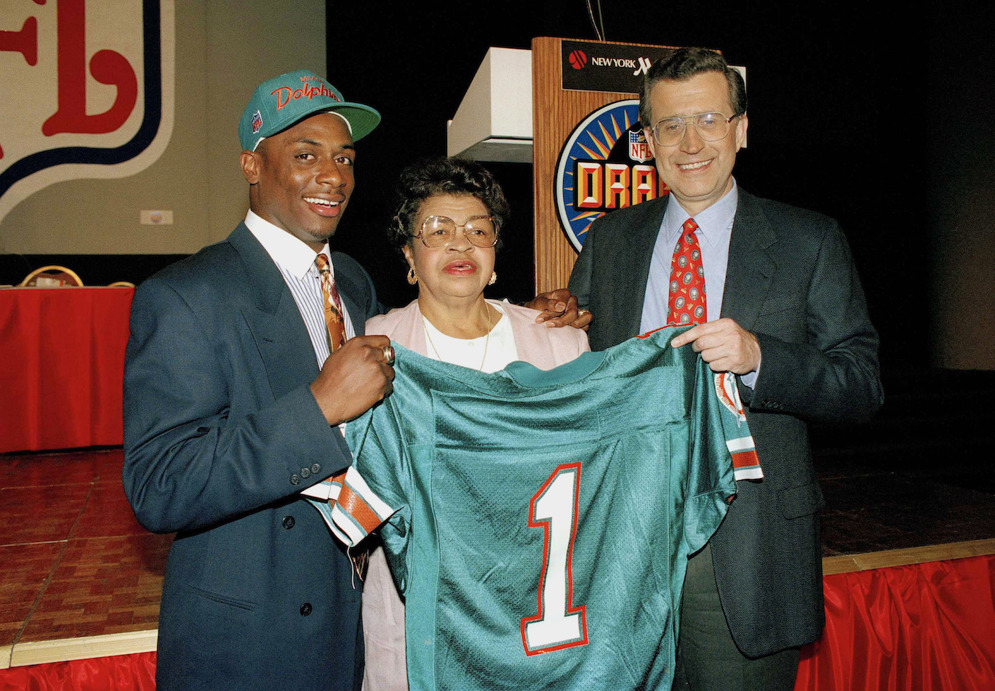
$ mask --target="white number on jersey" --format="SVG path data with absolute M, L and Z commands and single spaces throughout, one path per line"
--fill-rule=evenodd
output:
M 530 506 L 529 526 L 544 529 L 543 563 L 538 595 L 538 615 L 523 618 L 521 623 L 524 649 L 527 655 L 534 655 L 564 648 L 587 645 L 586 608 L 582 606 L 571 608 L 573 590 L 572 555 L 577 523 L 579 486 L 581 469 L 580 463 L 558 466 L 532 498 Z

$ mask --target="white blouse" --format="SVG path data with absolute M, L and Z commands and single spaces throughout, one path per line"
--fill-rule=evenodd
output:
M 500 371 L 508 364 L 519 359 L 513 333 L 508 319 L 504 317 L 504 310 L 498 304 L 490 303 L 502 316 L 486 336 L 470 339 L 461 339 L 446 335 L 437 329 L 423 316 L 427 344 L 426 354 L 429 358 L 458 365 L 488 373 Z

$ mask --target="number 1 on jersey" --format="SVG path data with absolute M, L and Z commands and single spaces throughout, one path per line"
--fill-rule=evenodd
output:
M 543 562 L 538 594 L 538 614 L 521 620 L 523 643 L 527 656 L 587 644 L 586 606 L 571 607 L 573 594 L 572 554 L 577 524 L 581 463 L 558 466 L 532 498 L 530 506 L 529 526 L 544 529 Z

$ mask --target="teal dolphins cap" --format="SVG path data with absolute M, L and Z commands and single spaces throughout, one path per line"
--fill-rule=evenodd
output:
M 368 134 L 380 123 L 381 117 L 377 111 L 369 106 L 345 101 L 341 93 L 325 80 L 309 70 L 300 70 L 280 75 L 264 82 L 256 88 L 243 113 L 239 125 L 239 138 L 243 150 L 253 151 L 264 138 L 272 136 L 316 113 L 331 111 L 342 117 L 348 125 L 354 142 Z

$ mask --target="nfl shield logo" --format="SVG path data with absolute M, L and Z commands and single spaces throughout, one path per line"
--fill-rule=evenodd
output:
M 258 133 L 263 124 L 262 120 L 261 113 L 257 110 L 253 115 L 251 119 L 251 127 L 253 134 Z
M 629 145 L 629 155 L 630 159 L 639 163 L 643 163 L 653 158 L 653 153 L 646 139 L 643 130 L 635 131 L 628 131 Z

